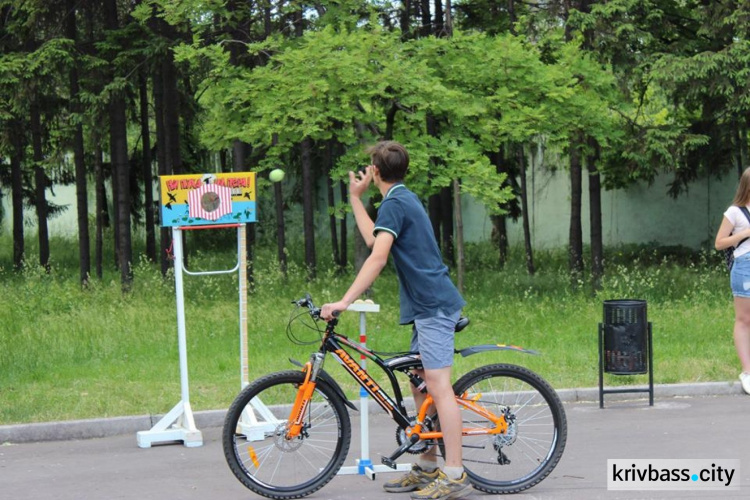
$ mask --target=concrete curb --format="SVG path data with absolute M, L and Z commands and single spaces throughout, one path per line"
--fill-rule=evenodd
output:
M 10 425 L 0 426 L 0 443 L 26 443 L 31 442 L 73 440 L 97 438 L 128 434 L 133 434 L 134 438 L 137 432 L 151 429 L 160 419 L 161 415 L 135 416 L 40 423 Z M 737 395 L 743 394 L 740 382 L 709 382 L 692 384 L 670 384 L 654 385 L 654 399 L 682 397 Z M 562 389 L 556 391 L 563 402 L 599 402 L 599 387 L 594 388 Z M 198 429 L 222 426 L 226 410 L 194 411 L 195 422 Z M 637 395 L 630 393 L 621 393 L 605 394 L 605 403 L 609 401 L 619 401 L 648 398 L 645 392 Z M 373 404 L 368 407 L 368 413 L 376 413 L 382 411 L 377 405 Z M 355 405 L 359 406 L 359 401 L 354 401 Z

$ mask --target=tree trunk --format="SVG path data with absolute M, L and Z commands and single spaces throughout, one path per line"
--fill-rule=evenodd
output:
M 172 50 L 168 49 L 163 57 L 162 74 L 161 72 L 163 87 L 162 92 L 163 108 L 163 117 L 166 163 L 169 174 L 179 175 L 184 173 L 181 151 L 180 128 L 180 117 L 178 79 Z M 190 248 L 187 243 L 186 232 L 182 232 L 183 265 L 188 268 L 190 257 Z M 160 21 L 161 30 L 164 36 L 171 39 L 176 36 L 172 33 L 174 29 L 164 21 Z M 252 273 L 248 268 L 248 278 Z
M 580 134 L 574 134 L 571 140 L 570 148 L 571 211 L 570 216 L 569 239 L 569 268 L 571 275 L 571 282 L 575 287 L 580 280 L 583 270 L 583 250 L 582 227 L 581 215 L 582 211 L 582 172 L 580 147 L 581 143 Z
M 112 209 L 112 223 L 111 227 L 113 231 L 113 256 L 114 260 L 113 265 L 114 269 L 120 270 L 120 234 L 118 200 L 118 193 L 120 192 L 119 183 L 120 180 L 111 157 L 111 151 L 110 149 L 109 175 L 110 173 Z
M 113 98 L 110 104 L 110 147 L 113 171 L 113 177 L 117 177 L 117 190 L 114 197 L 117 215 L 119 268 L 122 288 L 125 292 L 129 291 L 132 283 L 132 245 L 130 208 L 131 204 L 130 187 L 130 178 L 127 139 L 127 121 L 124 97 L 119 96 Z
M 311 160 L 312 148 L 312 141 L 308 136 L 302 140 L 301 147 L 302 179 L 303 185 L 303 209 L 305 252 L 305 262 L 308 269 L 308 279 L 315 279 L 316 271 L 315 237 L 314 232 L 314 209 L 313 196 L 314 190 L 312 174 L 312 164 Z
M 457 287 L 460 293 L 463 293 L 464 289 L 465 265 L 465 258 L 463 234 L 463 224 L 460 193 L 461 193 L 459 179 L 454 179 L 453 184 L 453 197 L 457 240 L 456 238 L 457 256 Z
M 132 245 L 130 209 L 131 203 L 130 176 L 128 156 L 126 103 L 123 95 L 116 94 L 111 97 L 109 104 L 111 161 L 113 169 L 113 178 L 116 178 L 117 190 L 114 197 L 116 209 L 119 247 L 119 264 L 122 289 L 126 292 L 130 290 L 132 283 L 132 273 L 131 269 L 132 257 Z M 106 0 L 105 5 L 105 26 L 107 30 L 118 30 L 117 9 L 116 0 Z
M 517 151 L 517 158 L 520 174 L 521 200 L 522 219 L 523 223 L 524 240 L 527 271 L 529 275 L 535 275 L 535 268 L 531 238 L 530 227 L 530 216 L 528 206 L 528 194 L 526 178 L 526 159 L 524 153 L 523 146 L 519 145 Z
M 444 24 L 444 14 L 443 9 L 442 0 L 434 0 L 434 27 L 433 34 L 438 34 L 443 30 Z
M 402 34 L 402 38 L 407 38 L 410 33 L 410 14 L 412 9 L 411 4 L 411 0 L 402 0 L 401 5 L 401 10 L 399 14 L 400 22 L 400 29 Z
M 515 0 L 507 0 L 507 8 L 509 20 L 511 27 L 511 34 L 516 35 L 515 23 L 517 22 L 517 18 L 515 6 Z
M 508 242 L 507 223 L 507 215 L 494 215 L 490 217 L 493 225 L 491 240 L 495 245 L 499 252 L 498 263 L 501 269 L 507 264 L 509 246 Z M 497 152 L 487 153 L 491 162 L 495 167 L 495 171 L 499 174 L 504 173 L 508 174 L 508 183 L 511 178 L 509 173 L 504 171 L 502 157 L 503 159 L 503 150 L 501 147 Z
M 749 167 L 748 162 L 748 152 L 747 127 L 742 125 L 739 119 L 734 121 L 734 131 L 736 138 L 736 149 L 735 147 L 736 162 L 738 174 L 738 178 L 740 178 L 744 170 Z
M 14 268 L 19 271 L 23 268 L 25 256 L 23 201 L 23 187 L 22 166 L 24 157 L 25 143 L 25 138 L 20 121 L 14 119 L 9 124 L 9 131 L 12 142 L 11 167 L 11 183 L 13 215 L 13 256 Z
M 441 240 L 441 198 L 440 193 L 436 193 L 428 197 L 428 213 L 435 239 L 439 247 Z
M 347 242 L 348 238 L 348 233 L 345 215 L 340 221 L 341 245 L 340 260 L 342 269 L 346 269 L 348 262 L 348 246 Z M 345 205 L 348 204 L 348 188 L 345 182 L 340 181 L 339 184 L 341 203 Z
M 152 75 L 152 82 L 154 102 L 154 108 L 156 135 L 156 146 L 157 168 L 159 176 L 172 174 L 167 160 L 167 143 L 165 126 L 164 121 L 164 85 L 161 64 L 157 64 Z M 169 268 L 171 264 L 168 252 L 171 240 L 171 231 L 163 226 L 160 230 L 160 260 L 162 276 L 166 276 Z
M 183 173 L 183 168 L 180 144 L 180 125 L 179 120 L 180 116 L 178 95 L 178 91 L 176 69 L 174 63 L 174 56 L 171 50 L 168 50 L 164 58 L 164 63 L 162 67 L 163 91 L 162 95 L 163 101 L 165 140 L 165 149 L 168 168 L 171 174 L 179 175 Z
M 46 197 L 46 188 L 48 184 L 48 178 L 42 165 L 43 160 L 42 141 L 42 133 L 40 111 L 38 101 L 38 96 L 35 96 L 30 108 L 31 127 L 34 165 L 35 189 L 35 200 L 38 228 L 39 264 L 48 272 L 50 272 L 49 261 L 49 257 L 50 251 L 49 247 L 48 224 L 48 207 Z
M 88 283 L 91 265 L 90 258 L 90 244 L 88 214 L 88 191 L 87 174 L 85 165 L 84 150 L 83 127 L 79 121 L 74 128 L 73 148 L 75 168 L 79 254 L 80 280 L 82 287 Z M 80 116 L 82 110 L 79 99 L 78 60 L 76 57 L 71 67 L 70 76 L 71 110 L 76 114 Z M 76 9 L 75 0 L 67 0 L 66 36 L 75 42 L 77 40 Z
M 247 277 L 248 283 L 253 283 L 254 279 L 254 269 L 253 264 L 254 260 L 255 226 L 252 222 L 246 225 L 246 234 L 247 240 L 245 257 L 247 261 Z M 240 140 L 233 140 L 233 168 L 234 172 L 243 172 L 248 170 L 247 163 L 247 153 L 248 145 Z
M 504 268 L 508 257 L 508 248 L 507 217 L 504 215 L 494 215 L 490 217 L 493 227 L 491 236 L 491 240 L 498 250 L 498 263 L 500 268 Z
M 432 32 L 432 24 L 430 4 L 430 0 L 418 0 L 418 2 L 421 20 L 421 28 L 420 32 L 423 37 L 429 36 Z
M 142 174 L 144 189 L 145 219 L 146 239 L 146 257 L 151 262 L 156 262 L 155 216 L 155 210 L 153 192 L 152 160 L 148 102 L 148 86 L 145 71 L 139 71 L 139 96 L 141 128 L 142 148 Z
M 103 275 L 103 228 L 107 225 L 108 219 L 102 159 L 101 138 L 98 132 L 94 131 L 93 135 L 94 149 L 95 196 L 95 271 L 97 279 L 101 280 Z
M 284 204 L 281 183 L 274 183 L 274 194 L 277 229 L 276 239 L 277 243 L 277 257 L 279 262 L 280 270 L 286 278 L 287 272 L 287 260 L 285 238 Z
M 275 211 L 277 227 L 276 239 L 277 245 L 277 256 L 279 263 L 280 270 L 285 277 L 287 276 L 287 259 L 285 235 L 284 200 L 282 186 L 280 182 L 274 184 L 274 193 Z M 272 138 L 273 145 L 277 145 L 278 137 L 275 133 Z
M 451 187 L 447 186 L 440 190 L 441 225 L 441 229 L 443 253 L 445 260 L 452 266 L 456 266 L 456 253 L 454 247 L 454 212 L 455 208 L 453 200 L 453 193 Z
M 326 154 L 326 163 L 327 167 L 326 178 L 326 186 L 329 215 L 329 230 L 330 230 L 333 259 L 334 264 L 338 267 L 340 272 L 342 269 L 339 252 L 338 231 L 338 227 L 335 211 L 336 206 L 333 181 L 331 177 L 331 171 L 333 171 L 335 143 L 333 139 L 327 141 Z
M 589 200 L 590 222 L 591 256 L 591 262 L 592 284 L 594 290 L 600 290 L 604 269 L 603 244 L 602 216 L 601 211 L 601 188 L 600 175 L 597 167 L 597 163 L 599 159 L 599 145 L 595 139 L 589 138 L 589 144 L 592 150 L 587 159 L 587 165 L 589 176 Z

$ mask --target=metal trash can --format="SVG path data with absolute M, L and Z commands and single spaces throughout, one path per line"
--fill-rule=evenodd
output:
M 620 299 L 603 301 L 603 323 L 599 323 L 599 380 L 600 408 L 604 408 L 604 394 L 613 393 L 649 392 L 649 404 L 653 407 L 653 374 L 652 331 L 651 324 L 647 319 L 647 303 L 643 300 Z M 604 390 L 603 372 L 615 375 L 628 375 L 649 374 L 649 385 L 647 389 L 635 388 L 611 389 Z
M 604 369 L 607 373 L 627 375 L 632 374 L 643 374 L 648 372 L 648 355 L 647 334 L 648 330 L 647 315 L 647 302 L 642 300 L 606 300 L 604 304 L 603 324 L 604 336 L 603 342 L 604 356 Z

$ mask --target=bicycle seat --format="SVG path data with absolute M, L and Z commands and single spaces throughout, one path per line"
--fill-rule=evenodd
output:
M 455 327 L 455 332 L 459 332 L 469 325 L 470 321 L 468 317 L 460 317 Z

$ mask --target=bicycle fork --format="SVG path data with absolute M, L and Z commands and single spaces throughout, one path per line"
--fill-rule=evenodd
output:
M 324 353 L 314 353 L 308 362 L 304 365 L 303 369 L 305 376 L 303 383 L 299 386 L 295 400 L 287 424 L 287 428 L 285 437 L 288 441 L 295 438 L 305 433 L 304 424 L 304 416 L 310 402 L 316 386 L 317 375 L 323 364 L 324 357 Z

